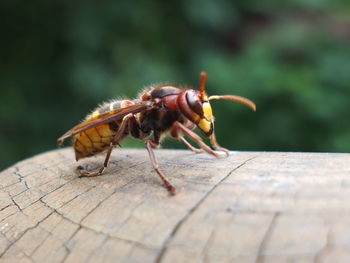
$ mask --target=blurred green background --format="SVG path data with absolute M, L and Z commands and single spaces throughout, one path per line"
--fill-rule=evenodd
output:
M 79 121 L 99 103 L 117 97 L 135 97 L 142 87 L 154 83 L 166 82 L 197 87 L 200 73 L 204 69 L 208 74 L 207 90 L 209 94 L 234 94 L 248 97 L 257 103 L 257 113 L 237 103 L 225 101 L 212 101 L 216 120 L 216 132 L 220 144 L 230 149 L 247 150 L 316 151 L 348 152 L 350 148 L 350 101 L 350 1 L 340 0 L 270 0 L 262 1 L 240 0 L 193 0 L 163 1 L 159 0 L 139 1 L 33 1 L 1 0 L 0 5 L 0 91 L 0 169 L 4 168 L 22 159 L 44 151 L 55 149 L 55 140 Z M 179 143 L 167 139 L 164 147 L 182 147 Z M 132 140 L 127 140 L 122 146 L 141 146 Z

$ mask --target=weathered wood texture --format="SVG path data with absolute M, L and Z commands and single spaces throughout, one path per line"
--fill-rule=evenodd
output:
M 110 166 L 103 176 L 92 178 L 78 178 L 75 169 L 76 165 L 71 148 L 46 153 L 18 163 L 0 174 L 0 248 L 0 262 L 200 262 L 350 262 L 350 154 L 331 154 L 259 152 L 238 152 L 225 159 L 216 159 L 204 154 L 194 154 L 187 151 L 156 150 L 161 168 L 178 190 L 177 196 L 170 196 L 151 167 L 146 150 L 117 150 L 113 153 Z M 103 156 L 85 159 L 81 163 L 97 167 L 103 162 Z

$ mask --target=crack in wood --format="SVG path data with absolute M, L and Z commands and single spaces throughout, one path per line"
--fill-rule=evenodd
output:
M 6 205 L 6 206 L 1 208 L 0 211 L 0 212 L 4 210 L 13 204 L 10 204 Z
M 104 239 L 99 246 L 94 249 L 94 250 L 90 252 L 88 258 L 91 259 L 86 262 L 90 262 L 92 257 L 102 249 L 106 244 L 109 239 L 110 239 L 109 236 L 106 235 L 104 238 Z M 60 262 L 61 263 L 65 262 L 66 258 Z
M 129 181 L 123 185 L 119 187 L 115 187 L 117 188 L 109 195 L 95 206 L 95 208 L 90 211 L 87 215 L 82 218 L 79 223 L 80 223 L 88 216 L 107 199 L 118 191 L 118 190 L 123 189 L 123 188 L 137 180 L 138 179 L 134 179 Z M 42 199 L 49 195 L 50 194 L 57 191 L 58 190 L 68 184 L 78 180 L 82 180 L 84 178 L 78 177 L 76 177 L 68 181 L 51 191 L 47 193 L 42 197 L 39 199 Z M 97 183 L 83 192 L 82 192 L 78 194 L 70 200 L 58 207 L 56 208 L 58 209 L 68 204 L 83 194 L 90 191 L 98 186 L 98 183 Z M 129 169 L 141 164 L 145 163 L 143 162 L 140 163 L 131 165 L 130 167 L 126 167 L 125 169 Z
M 42 246 L 52 235 L 53 237 L 53 233 L 49 231 L 47 231 L 48 235 L 40 242 L 32 252 L 30 255 L 31 256 L 33 256 Z M 70 250 L 66 243 L 67 242 L 62 242 L 62 246 L 64 247 L 67 252 L 66 257 L 69 254 Z M 78 229 L 80 229 L 79 226 Z M 55 229 L 54 227 L 53 231 Z
M 106 237 L 107 241 L 108 239 L 112 239 L 128 243 L 129 244 L 133 244 L 133 245 L 147 249 L 155 249 L 144 244 L 136 241 L 124 239 L 119 237 L 112 236 L 109 234 L 102 231 L 98 231 L 85 225 L 81 225 L 82 219 L 80 222 L 76 222 L 65 216 L 57 210 L 54 208 L 50 206 L 42 200 L 40 200 L 44 205 L 51 209 L 53 209 L 53 212 L 60 216 L 64 219 L 74 224 L 79 226 L 77 230 L 70 238 L 69 240 L 72 240 L 79 231 L 79 230 L 84 229 L 91 231 L 96 234 L 100 234 L 105 236 Z M 68 257 L 71 250 L 69 249 L 68 253 L 65 258 L 67 258 Z M 119 190 L 121 188 L 117 188 L 113 194 Z M 133 181 L 132 179 L 129 183 Z M 66 243 L 68 244 L 68 240 Z M 127 185 L 126 183 L 124 186 Z M 65 261 L 60 261 L 63 262 Z
M 144 200 L 142 200 L 134 206 L 130 211 L 129 215 L 127 217 L 120 225 L 118 229 L 124 228 L 123 227 L 132 217 L 134 213 L 137 209 L 138 208 L 143 204 L 144 204 Z
M 188 212 L 183 218 L 178 221 L 168 237 L 164 242 L 162 247 L 155 261 L 155 263 L 161 263 L 162 260 L 167 251 L 168 248 L 171 242 L 180 228 L 188 219 L 199 207 L 210 195 L 215 189 L 227 179 L 229 178 L 231 174 L 246 164 L 250 161 L 256 158 L 258 156 L 255 156 L 248 159 L 239 165 L 234 168 L 225 176 L 217 183 L 199 200 Z
M 8 243 L 10 245 L 12 242 L 7 238 L 5 234 L 1 231 L 0 234 Z M 4 250 L 0 255 L 0 260 L 2 256 L 5 252 Z
M 0 255 L 0 259 L 2 258 L 5 253 L 9 248 L 9 246 L 11 246 L 15 245 L 16 241 L 12 242 L 2 233 L 0 231 L 1 236 L 7 241 L 9 245 L 6 249 L 6 251 L 3 251 Z M 28 258 L 30 261 L 35 262 L 32 258 L 23 251 L 22 250 L 18 248 L 20 252 L 24 255 L 24 257 Z
M 49 214 L 40 220 L 33 226 L 26 229 L 24 231 L 21 235 L 12 242 L 4 235 L 3 235 L 9 243 L 9 246 L 0 254 L 0 258 L 19 240 L 28 232 L 33 229 L 36 229 L 37 227 L 54 213 L 56 212 L 56 213 L 64 218 L 63 216 L 58 213 L 55 209 L 47 205 L 45 205 L 47 204 L 40 199 L 35 202 L 30 205 L 32 205 L 38 202 L 40 202 L 50 209 L 51 211 Z M 46 237 L 38 246 L 33 252 L 31 255 L 27 255 L 24 251 L 21 251 L 25 256 L 30 257 L 44 242 L 48 237 Z M 16 212 L 8 216 L 2 220 L 2 221 L 6 219 L 6 218 L 19 212 L 21 212 L 21 214 L 29 219 L 28 214 L 27 216 L 24 212 L 23 214 L 23 210 L 19 210 L 21 211 L 16 211 Z M 12 229 L 12 228 L 16 226 L 14 224 L 8 231 Z M 69 219 L 65 218 L 65 219 L 69 221 Z M 70 221 L 70 222 L 74 224 L 74 222 Z
M 1 223 L 7 219 L 9 217 L 19 212 L 18 210 L 16 211 L 15 211 L 12 213 L 3 218 L 0 222 Z M 7 207 L 8 208 L 12 206 L 17 207 L 13 204 L 12 204 Z M 5 210 L 5 209 L 6 208 L 2 209 Z
M 125 187 L 129 185 L 138 180 L 137 178 L 136 178 L 129 181 L 123 185 L 120 185 L 122 186 L 116 188 L 112 193 L 108 195 L 104 198 L 99 201 L 94 208 L 90 211 L 81 219 L 79 223 L 83 222 L 86 218 L 90 215 L 102 204 L 112 196 Z
M 29 231 L 36 228 L 46 219 L 53 213 L 55 212 L 53 211 L 52 210 L 49 214 L 40 220 L 33 226 L 29 227 L 22 232 L 13 242 L 9 241 L 10 242 L 9 246 L 7 246 L 5 250 L 0 254 L 0 258 L 20 239 Z M 22 214 L 26 216 L 28 215 Z M 7 237 L 6 239 L 8 240 Z
M 29 188 L 26 181 L 24 181 L 24 184 L 26 189 L 14 195 L 9 195 L 13 198 L 14 198 L 25 192 L 29 190 Z
M 23 177 L 24 178 L 19 171 L 19 167 L 18 166 L 14 166 L 15 172 L 14 170 L 14 174 L 18 176 L 20 181 L 22 181 Z
M 49 178 L 51 179 L 41 184 L 35 185 L 34 187 L 30 188 L 25 180 L 23 180 L 24 184 L 26 188 L 25 190 L 14 195 L 12 196 L 15 197 L 16 197 L 25 192 L 31 189 L 35 189 L 41 192 L 42 194 L 42 189 L 41 191 L 40 187 L 49 183 L 58 178 L 52 177 L 54 178 Z M 66 182 L 67 183 L 73 181 L 73 179 Z M 58 188 L 54 189 L 54 192 L 56 189 Z M 45 193 L 46 195 L 49 193 Z
M 14 199 L 14 198 L 9 195 L 9 196 L 11 199 L 11 200 L 15 206 L 20 210 L 18 211 L 22 211 L 22 209 L 17 203 Z
M 272 235 L 273 230 L 275 227 L 277 218 L 279 217 L 281 213 L 280 212 L 276 212 L 273 216 L 267 229 L 263 237 L 258 249 L 257 254 L 256 263 L 262 263 L 263 261 L 263 251 L 265 250 L 266 246 Z
M 17 205 L 20 210 L 24 209 L 30 206 L 35 203 L 39 200 L 43 199 L 44 198 L 50 194 L 67 185 L 72 182 L 77 178 L 71 180 L 66 182 L 53 190 L 46 193 L 45 193 L 40 189 L 36 187 L 31 188 L 31 190 L 33 189 L 38 191 L 40 194 L 42 196 L 35 200 L 33 200 L 33 202 L 28 204 L 24 207 L 22 208 L 18 205 L 16 203 L 13 198 L 17 197 L 19 195 L 16 195 L 12 198 L 11 198 L 15 205 Z M 28 190 L 21 192 L 23 193 L 27 191 Z M 54 177 L 53 179 L 55 179 Z
M 18 172 L 19 172 L 19 168 L 16 166 L 14 166 L 12 167 L 16 170 L 11 173 L 12 174 L 16 175 L 17 178 L 18 176 L 18 181 L 11 183 L 7 185 L 5 185 L 1 187 L 0 186 L 0 190 L 2 190 L 6 188 L 14 185 L 21 182 L 22 178 L 21 180 L 22 177 L 20 176 Z
M 69 242 L 71 242 L 71 241 L 75 236 L 83 227 L 80 225 L 79 224 L 78 228 L 77 228 L 69 239 L 63 243 L 64 247 L 67 249 L 67 253 L 64 256 L 60 262 L 61 263 L 63 263 L 67 258 L 70 254 L 72 250 L 71 250 L 69 246 Z

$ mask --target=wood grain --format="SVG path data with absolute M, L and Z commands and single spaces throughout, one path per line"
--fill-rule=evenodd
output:
M 156 150 L 162 170 L 176 187 L 178 192 L 176 196 L 170 196 L 151 167 L 146 150 L 119 149 L 113 152 L 110 166 L 103 176 L 92 178 L 79 178 L 75 170 L 77 165 L 71 149 L 63 149 L 42 154 L 16 164 L 0 173 L 0 262 L 201 262 L 350 262 L 350 154 L 260 152 L 233 152 L 229 158 L 216 159 L 204 154 L 194 154 L 187 151 Z M 103 155 L 82 160 L 79 164 L 98 168 L 103 161 Z

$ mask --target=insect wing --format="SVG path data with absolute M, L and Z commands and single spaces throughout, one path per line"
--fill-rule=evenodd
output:
M 59 138 L 57 140 L 57 146 L 61 146 L 64 140 L 69 137 L 80 133 L 84 131 L 95 127 L 101 125 L 105 124 L 121 119 L 126 115 L 130 113 L 135 114 L 152 108 L 152 106 L 144 104 L 137 104 L 122 108 L 101 114 L 94 119 L 84 121 L 74 127 Z

